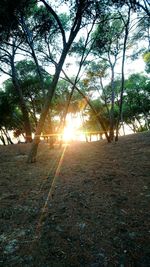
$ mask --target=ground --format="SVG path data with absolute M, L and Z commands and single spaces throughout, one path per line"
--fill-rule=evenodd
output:
M 118 143 L 108 144 L 104 141 L 84 143 L 77 142 L 51 151 L 48 144 L 40 144 L 37 161 L 34 165 L 26 163 L 27 155 L 31 145 L 24 144 L 0 146 L 0 266 L 29 267 L 106 267 L 116 266 L 123 267 L 145 267 L 150 266 L 150 210 L 149 206 L 150 200 L 150 164 L 149 160 L 150 150 L 150 132 L 121 137 Z

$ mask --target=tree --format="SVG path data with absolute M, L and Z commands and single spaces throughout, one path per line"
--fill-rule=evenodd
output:
M 26 0 L 16 0 L 12 1 L 10 0 L 4 1 L 6 0 L 1 0 L 0 3 L 0 26 L 1 24 L 0 31 L 0 42 L 3 42 L 9 40 L 10 36 L 14 36 L 11 34 L 14 33 L 14 32 L 18 26 L 18 16 L 17 18 L 18 11 L 22 10 L 23 12 L 24 8 L 32 1 Z
M 16 35 L 13 37 L 12 37 L 10 42 L 0 47 L 0 60 L 2 64 L 2 67 L 0 67 L 0 71 L 10 76 L 12 80 L 13 86 L 13 90 L 15 90 L 19 98 L 19 103 L 23 118 L 24 123 L 24 127 L 26 135 L 26 137 L 25 137 L 27 142 L 31 142 L 32 141 L 31 132 L 31 128 L 28 111 L 26 105 L 23 95 L 22 89 L 19 82 L 16 69 L 16 64 L 15 59 L 17 51 L 18 45 L 21 43 Z
M 98 98 L 91 101 L 90 102 L 95 111 L 96 111 L 97 115 L 96 117 L 96 115 L 90 107 L 90 106 L 87 105 L 83 111 L 83 124 L 82 128 L 83 128 L 87 136 L 89 135 L 91 140 L 91 135 L 98 135 L 102 140 L 102 135 L 104 134 L 104 130 L 98 122 L 97 116 L 100 114 L 101 114 L 101 117 L 105 126 L 105 128 L 108 132 L 109 128 L 109 119 L 106 107 L 104 103 L 100 102 L 99 98 Z
M 90 1 L 81 1 L 81 0 L 77 2 L 72 10 L 73 10 L 72 14 L 71 14 L 73 18 L 72 20 L 72 24 L 70 28 L 69 37 L 67 41 L 66 36 L 66 34 L 58 14 L 54 11 L 52 7 L 45 2 L 45 0 L 42 0 L 42 2 L 46 7 L 47 9 L 54 18 L 56 22 L 61 33 L 62 41 L 63 45 L 60 57 L 56 66 L 55 73 L 53 77 L 53 79 L 48 91 L 45 102 L 39 121 L 36 131 L 35 137 L 32 146 L 28 159 L 28 162 L 35 162 L 37 150 L 40 139 L 40 135 L 43 128 L 44 122 L 46 118 L 52 99 L 55 92 L 56 88 L 62 68 L 68 53 L 69 53 L 70 48 L 76 36 L 79 31 L 82 24 L 92 5 Z
M 110 76 L 111 84 L 110 82 L 111 88 L 111 104 L 107 105 L 106 101 L 105 100 L 105 104 L 107 107 L 108 114 L 110 119 L 109 120 L 109 126 L 110 124 L 109 131 L 109 136 L 110 140 L 113 140 L 114 136 L 115 124 L 115 119 L 114 115 L 115 111 L 115 69 L 120 56 L 122 49 L 124 46 L 123 61 L 125 60 L 125 51 L 127 39 L 127 33 L 124 45 L 122 40 L 124 36 L 125 24 L 126 26 L 125 21 L 122 15 L 119 11 L 117 13 L 116 10 L 113 14 L 108 16 L 107 21 L 101 24 L 99 24 L 94 34 L 95 42 L 93 52 L 98 58 L 100 62 L 100 69 L 98 73 L 100 74 L 103 70 L 104 64 L 105 62 L 105 66 L 107 65 L 107 71 L 108 73 L 108 68 L 110 68 L 110 72 L 111 78 Z M 100 85 L 104 96 L 104 91 L 102 81 L 102 76 L 97 74 L 97 78 L 100 79 Z M 122 67 L 122 89 L 123 87 L 123 72 L 124 72 Z M 105 67 L 105 71 L 106 71 L 106 67 Z
M 128 37 L 129 33 L 129 29 L 131 16 L 131 10 L 129 6 L 127 14 L 127 18 L 125 19 L 122 15 L 122 19 L 124 24 L 124 38 L 123 45 L 122 60 L 121 77 L 121 86 L 119 104 L 119 113 L 116 128 L 116 132 L 115 141 L 118 141 L 119 128 L 119 124 L 122 120 L 123 123 L 123 115 L 122 111 L 123 101 L 124 87 L 125 77 L 124 70 L 125 60 L 127 44 Z
M 102 128 L 106 138 L 109 143 L 110 141 L 107 131 L 105 124 L 105 121 L 103 121 L 103 115 L 102 117 L 101 113 L 97 113 L 96 109 L 95 108 L 92 104 L 91 101 L 90 101 L 88 96 L 85 96 L 87 95 L 75 85 L 74 84 L 69 78 L 65 73 L 66 80 L 70 82 L 70 85 L 71 83 L 74 87 L 75 86 L 76 91 L 82 96 L 86 103 L 91 109 L 93 113 L 99 124 L 100 128 Z
M 126 87 L 124 99 L 123 109 L 123 113 L 124 119 L 128 124 L 132 124 L 134 131 L 147 130 L 149 130 L 150 126 L 150 112 L 149 114 L 150 106 L 150 97 L 149 99 L 150 91 L 150 82 L 149 78 L 143 75 L 137 74 L 132 74 L 125 82 L 125 87 Z M 136 122 L 138 122 L 139 126 L 136 126 Z
M 118 59 L 120 51 L 120 39 L 122 38 L 122 34 L 123 28 L 122 21 L 120 18 L 119 14 L 115 14 L 115 15 L 109 17 L 109 20 L 103 24 L 100 24 L 97 29 L 97 31 L 95 34 L 96 41 L 95 44 L 94 52 L 101 60 L 105 61 L 109 65 L 111 72 L 111 105 L 109 113 L 110 117 L 110 127 L 109 132 L 110 140 L 113 140 L 114 136 L 114 125 L 115 127 L 114 114 L 115 94 L 115 88 L 114 84 L 115 76 L 115 69 Z M 115 17 L 116 15 L 118 18 L 117 20 Z
M 117 7 L 123 7 L 125 5 L 129 6 L 133 11 L 140 12 L 142 9 L 150 18 L 150 8 L 149 10 L 150 5 L 149 0 L 140 0 L 142 1 L 134 0 L 123 0 L 125 1 L 119 0 L 113 0 L 113 3 L 116 4 Z
M 5 82 L 6 86 L 5 91 L 1 89 L 0 92 L 0 138 L 2 142 L 4 145 L 9 144 L 13 144 L 13 143 L 10 136 L 9 131 L 17 132 L 17 131 L 21 133 L 23 130 L 23 122 L 21 114 L 18 109 L 15 99 L 16 98 L 13 98 L 9 90 L 9 87 L 8 82 L 9 81 Z

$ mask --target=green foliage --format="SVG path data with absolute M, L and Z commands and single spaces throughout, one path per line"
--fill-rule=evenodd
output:
M 27 12 L 28 8 L 36 4 L 34 0 L 1 0 L 0 3 L 0 41 L 7 40 L 12 36 L 13 31 L 17 31 L 15 30 L 18 29 L 19 17 L 20 12 L 23 14 Z
M 150 62 L 150 52 L 146 52 L 143 56 L 143 58 L 146 63 Z
M 103 60 L 100 61 L 96 63 L 95 62 L 91 62 L 91 64 L 89 64 L 88 71 L 87 70 L 87 75 L 89 78 L 93 78 L 95 77 L 100 78 L 98 77 L 105 78 L 107 75 L 107 71 L 109 66 L 107 62 Z
M 34 132 L 37 121 L 38 114 L 40 114 L 42 106 L 44 102 L 43 93 L 41 89 L 39 77 L 36 70 L 35 64 L 31 61 L 22 60 L 16 64 L 16 69 L 19 83 L 22 89 L 23 97 L 26 102 L 27 109 L 30 115 L 30 120 L 32 128 Z M 4 120 L 0 120 L 3 122 L 3 126 L 11 128 L 18 133 L 22 133 L 23 127 L 24 122 L 21 114 L 20 105 L 20 100 L 18 95 L 14 88 L 13 84 L 11 79 L 9 79 L 4 82 L 3 87 L 4 92 L 3 93 L 6 99 L 5 102 L 1 100 L 3 104 L 1 107 L 1 115 Z M 43 73 L 45 91 L 47 91 L 51 78 L 41 67 L 41 70 Z M 7 110 L 7 106 L 8 108 L 7 112 L 5 112 L 5 107 Z M 7 114 L 7 119 L 6 117 Z
M 78 55 L 82 55 L 85 49 L 85 38 L 83 37 L 79 37 L 81 38 L 77 41 L 79 42 L 74 42 L 71 49 L 70 53 L 76 53 Z
M 149 52 L 145 52 L 143 56 L 144 61 L 146 64 L 146 65 L 145 69 L 147 73 L 150 73 L 150 52 L 148 51 Z
M 123 117 L 126 122 L 131 124 L 136 120 L 141 121 L 141 124 L 143 121 L 145 125 L 144 128 L 149 129 L 150 115 L 149 110 L 150 112 L 150 82 L 149 78 L 143 75 L 138 74 L 134 74 L 129 77 L 129 78 L 125 83 L 125 87 L 126 87 L 124 99 L 123 108 Z M 140 125 L 139 130 L 141 127 Z M 137 130 L 138 132 L 138 127 Z
M 102 23 L 98 24 L 96 31 L 93 33 L 93 37 L 95 40 L 94 48 L 93 51 L 94 53 L 98 53 L 100 55 L 106 52 L 110 51 L 114 56 L 119 48 L 119 41 L 122 37 L 122 33 L 124 28 L 123 26 L 123 22 L 122 20 L 118 18 L 119 19 L 114 18 L 114 20 L 109 14 L 109 16 L 105 22 L 105 19 Z M 119 16 L 117 15 L 116 15 L 117 18 Z M 115 18 L 115 14 L 113 15 Z
M 47 34 L 48 36 L 50 32 L 53 32 L 53 35 L 56 32 L 58 32 L 58 29 L 55 21 L 53 17 L 44 6 L 35 6 L 33 10 L 31 12 L 30 20 L 32 20 L 32 25 L 30 25 L 30 27 L 32 26 L 32 31 L 36 33 L 38 33 L 38 38 L 42 38 L 42 37 L 46 38 Z
M 9 92 L 0 91 L 0 128 L 4 127 L 8 130 L 14 130 L 18 129 L 22 126 L 23 122 L 22 120 L 22 116 L 16 104 L 10 96 Z
M 95 110 L 97 114 L 97 116 L 95 115 L 91 109 L 87 106 L 86 110 L 85 111 L 86 119 L 84 123 L 83 128 L 86 128 L 86 130 L 91 131 L 100 131 L 102 132 L 103 130 L 98 122 L 97 117 L 98 116 L 100 115 L 102 119 L 106 129 L 109 130 L 110 124 L 110 120 L 107 108 L 105 104 L 98 98 L 96 99 L 91 101 L 91 103 Z M 118 113 L 118 109 L 116 105 L 115 107 L 115 119 L 117 119 Z
M 36 68 L 35 63 L 32 62 L 34 61 L 28 60 L 30 61 L 24 60 L 19 61 L 16 65 L 16 67 L 17 75 L 19 80 L 24 80 L 24 79 L 37 76 L 37 72 Z
M 148 77 L 140 74 L 132 74 L 125 82 L 125 90 L 123 100 L 123 112 L 122 117 L 124 122 L 132 126 L 135 132 L 141 131 L 148 130 L 150 126 L 150 81 Z M 97 112 L 97 113 L 101 115 L 105 124 L 106 128 L 109 129 L 110 121 L 110 115 L 109 111 L 111 110 L 111 84 L 104 87 L 100 97 L 93 101 L 92 100 L 92 104 Z M 121 81 L 119 80 L 114 81 L 115 92 L 114 115 L 114 120 L 115 126 L 117 121 L 119 110 L 119 106 L 118 106 L 120 99 L 120 95 Z M 97 121 L 95 116 L 89 109 L 88 114 L 88 118 L 86 124 L 87 129 L 94 130 L 97 126 Z

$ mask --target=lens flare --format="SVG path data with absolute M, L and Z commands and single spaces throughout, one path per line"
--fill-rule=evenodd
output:
M 66 141 L 72 141 L 76 139 L 76 131 L 71 125 L 67 125 L 69 126 L 65 127 L 63 135 L 63 140 Z

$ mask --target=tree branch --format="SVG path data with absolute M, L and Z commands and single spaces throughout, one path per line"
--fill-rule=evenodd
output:
M 144 10 L 146 14 L 150 17 L 150 12 L 145 1 L 144 0 L 145 6 L 145 7 L 141 4 L 140 4 L 138 0 L 137 5 L 137 6 Z
M 66 44 L 66 39 L 65 32 L 63 28 L 63 26 L 58 16 L 55 11 L 51 8 L 51 7 L 48 3 L 47 4 L 45 0 L 41 0 L 46 7 L 47 9 L 52 15 L 55 19 L 58 25 L 62 35 L 63 43 L 64 48 Z
M 12 77 L 12 75 L 10 73 L 5 71 L 5 70 L 0 67 L 0 71 L 9 76 Z

